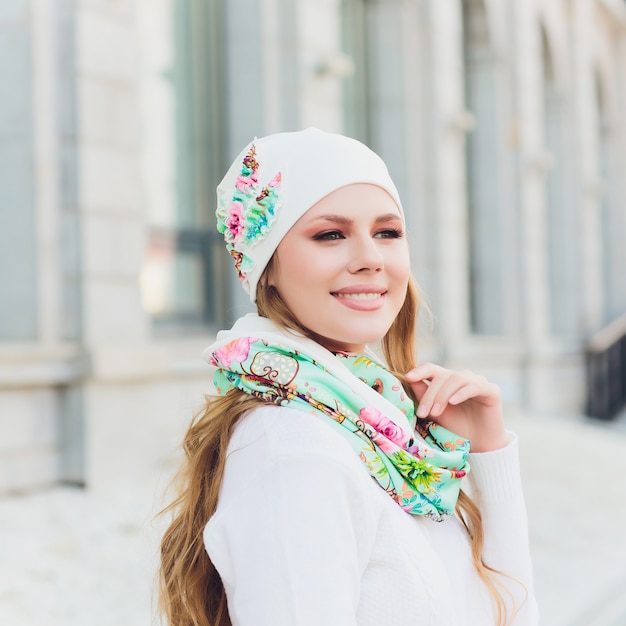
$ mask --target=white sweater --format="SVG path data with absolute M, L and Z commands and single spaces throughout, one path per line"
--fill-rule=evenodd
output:
M 493 626 L 495 620 L 491 597 L 473 567 L 468 535 L 456 517 L 440 523 L 406 513 L 376 484 L 347 442 L 317 416 L 298 410 L 270 405 L 253 410 L 240 421 L 232 438 L 217 510 L 207 524 L 204 534 L 205 547 L 223 581 L 233 626 Z M 537 618 L 528 545 L 526 513 L 520 480 L 516 437 L 505 448 L 495 452 L 470 455 L 470 486 L 483 514 L 486 563 L 509 574 L 525 586 L 503 579 L 521 608 L 512 624 L 516 626 L 535 626 Z

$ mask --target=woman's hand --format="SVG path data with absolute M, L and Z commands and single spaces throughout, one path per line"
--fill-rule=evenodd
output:
M 431 363 L 425 363 L 409 371 L 406 376 L 418 399 L 417 417 L 430 417 L 439 424 L 457 434 L 471 441 L 471 452 L 486 452 L 504 447 L 508 443 L 504 425 L 500 389 L 495 383 L 491 383 L 484 377 L 468 371 L 455 372 Z

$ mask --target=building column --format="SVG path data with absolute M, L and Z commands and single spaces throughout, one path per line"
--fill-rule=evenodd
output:
M 582 261 L 581 287 L 584 293 L 583 302 L 583 331 L 587 335 L 595 331 L 602 325 L 604 302 L 602 273 L 601 240 L 601 204 L 603 189 L 599 174 L 598 141 L 598 113 L 596 99 L 596 87 L 594 73 L 592 43 L 595 35 L 594 30 L 595 21 L 594 16 L 595 3 L 591 0 L 581 0 L 570 5 L 572 16 L 571 49 L 574 69 L 573 73 L 576 109 L 575 114 L 575 125 L 578 141 L 577 152 L 578 164 L 577 180 L 581 230 L 580 246 Z
M 433 205 L 427 209 L 436 212 L 436 230 L 431 234 L 435 241 L 436 264 L 438 279 L 438 287 L 436 291 L 438 330 L 445 351 L 451 351 L 466 339 L 470 333 L 468 275 L 469 253 L 468 245 L 467 184 L 465 173 L 465 145 L 466 133 L 472 129 L 473 118 L 465 108 L 464 100 L 462 15 L 461 2 L 442 2 L 431 0 L 430 5 L 431 30 L 432 34 L 431 63 L 438 70 L 432 74 L 432 111 L 436 113 L 432 123 L 435 127 L 432 137 L 432 180 L 428 194 Z
M 549 282 L 546 177 L 552 158 L 545 145 L 543 99 L 543 65 L 541 33 L 538 13 L 534 2 L 512 3 L 513 20 L 516 25 L 515 50 L 515 90 L 517 94 L 519 150 L 518 180 L 519 190 L 519 224 L 522 310 L 522 333 L 524 338 L 523 377 L 523 393 L 524 403 L 531 408 L 549 405 L 554 391 L 551 383 L 549 357 L 552 352 L 550 338 Z
M 314 0 L 300 0 L 295 3 L 295 24 L 298 41 L 297 45 L 299 85 L 299 99 L 298 106 L 300 128 L 315 126 L 330 132 L 343 132 L 343 102 L 342 79 L 346 72 L 352 71 L 349 62 L 342 53 L 341 28 L 342 13 L 340 0 L 328 0 L 321 2 Z
M 437 217 L 436 245 L 438 257 L 437 269 L 440 287 L 436 313 L 443 361 L 450 368 L 470 368 L 485 375 L 499 384 L 506 402 L 519 403 L 521 387 L 519 368 L 520 347 L 518 269 L 516 265 L 517 235 L 515 226 L 516 202 L 513 183 L 510 115 L 511 111 L 509 36 L 504 28 L 508 21 L 489 2 L 483 7 L 467 6 L 468 10 L 486 10 L 485 16 L 475 15 L 480 20 L 472 24 L 474 41 L 483 41 L 485 50 L 474 50 L 485 67 L 477 67 L 477 94 L 485 95 L 481 90 L 487 85 L 490 89 L 489 99 L 480 101 L 481 108 L 477 119 L 466 107 L 465 42 L 463 4 L 460 0 L 453 3 L 430 2 L 433 40 L 431 64 L 438 71 L 433 74 L 432 107 L 437 114 L 437 134 L 433 142 L 434 184 L 434 207 Z M 469 192 L 472 181 L 467 179 L 467 158 L 480 158 L 484 169 L 474 199 L 481 213 L 472 215 Z M 484 271 L 481 277 L 483 291 L 471 294 L 472 245 L 485 246 L 475 250 Z M 477 132 L 479 123 L 484 126 L 475 155 L 466 154 L 467 133 Z M 472 317 L 472 299 L 477 306 Z M 478 227 L 472 238 L 471 227 Z
M 86 424 L 85 442 L 86 482 L 90 488 L 99 489 L 112 483 L 116 472 L 130 469 L 123 460 L 140 444 L 137 436 L 143 416 L 139 407 L 142 401 L 121 405 L 117 399 L 134 392 L 133 381 L 147 378 L 155 364 L 149 353 L 151 323 L 141 303 L 138 277 L 143 262 L 147 235 L 142 180 L 142 165 L 138 34 L 136 24 L 137 1 L 100 7 L 85 2 L 74 6 L 76 47 L 75 82 L 77 109 L 77 138 L 79 181 L 77 200 L 80 219 L 81 249 L 80 279 L 81 283 L 82 341 L 90 362 L 90 371 L 82 389 Z

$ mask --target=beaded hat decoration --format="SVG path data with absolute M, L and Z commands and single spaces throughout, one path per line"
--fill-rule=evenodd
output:
M 256 159 L 256 149 L 254 143 L 243 159 L 240 173 L 235 184 L 235 190 L 229 203 L 225 202 L 226 197 L 222 195 L 218 200 L 218 207 L 216 213 L 218 231 L 224 235 L 228 251 L 234 259 L 239 278 L 246 284 L 248 274 L 254 266 L 253 258 L 248 252 L 264 238 L 275 219 L 281 180 L 281 175 L 279 171 L 267 185 L 261 188 L 258 178 L 259 165 Z
M 303 131 L 279 133 L 254 140 L 248 144 L 235 160 L 217 188 L 217 229 L 224 237 L 228 251 L 233 258 L 242 285 L 254 304 L 259 279 L 281 240 L 300 217 L 316 203 L 337 189 L 355 183 L 367 183 L 377 185 L 389 193 L 402 213 L 402 207 L 397 190 L 382 159 L 362 143 L 354 139 L 312 128 Z

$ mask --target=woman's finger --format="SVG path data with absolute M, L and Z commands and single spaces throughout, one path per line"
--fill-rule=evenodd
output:
M 449 371 L 440 366 L 433 363 L 427 362 L 415 367 L 407 372 L 406 376 L 407 380 L 411 383 L 422 380 L 428 380 L 443 372 Z
M 429 385 L 428 381 L 420 380 L 415 382 L 410 382 L 412 388 L 419 403 L 428 389 Z
M 451 372 L 443 381 L 436 391 L 436 395 L 432 399 L 432 407 L 430 413 L 434 418 L 442 414 L 447 407 L 451 398 L 469 385 L 475 385 L 477 390 L 480 388 L 481 383 L 478 377 L 470 372 Z
M 443 370 L 436 375 L 429 381 L 428 388 L 419 402 L 417 410 L 417 415 L 420 417 L 425 417 L 430 414 L 433 414 L 433 409 L 437 414 L 441 409 L 441 404 L 437 400 L 440 396 L 441 389 L 442 389 L 452 374 L 448 370 Z
M 501 393 L 499 388 L 495 383 L 479 380 L 471 382 L 457 390 L 455 393 L 451 395 L 448 401 L 451 405 L 458 405 L 470 399 L 477 398 L 481 398 L 487 404 L 495 404 L 500 402 Z

